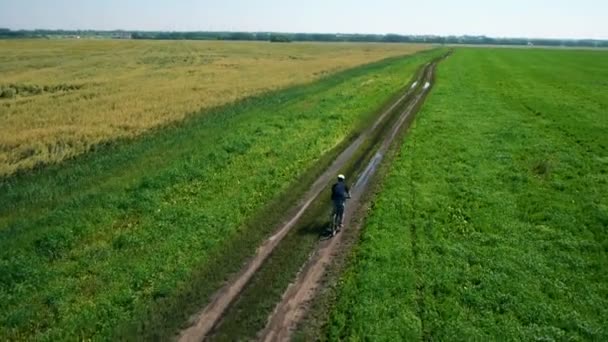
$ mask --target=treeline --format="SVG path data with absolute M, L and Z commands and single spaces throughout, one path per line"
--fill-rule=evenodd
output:
M 608 47 L 608 40 L 593 40 L 589 39 L 577 40 L 510 38 L 495 38 L 483 36 L 445 36 L 423 35 L 373 34 L 332 34 L 310 33 L 282 33 L 260 32 L 207 32 L 203 31 L 187 32 L 141 31 L 105 31 L 83 30 L 76 31 L 58 30 L 24 30 L 14 31 L 7 29 L 0 29 L 0 39 L 13 38 L 104 38 L 127 39 L 170 40 L 227 40 L 252 41 L 290 42 L 294 41 L 315 42 L 371 42 L 404 43 L 460 44 L 485 45 L 527 45 L 550 46 L 583 47 Z
M 567 40 L 545 39 L 507 38 L 494 38 L 483 36 L 448 36 L 377 34 L 345 34 L 289 33 L 245 32 L 133 32 L 132 39 L 165 39 L 174 40 L 178 39 L 201 40 L 230 40 L 291 42 L 289 41 L 318 42 L 374 42 L 397 43 L 421 43 L 444 44 L 465 44 L 488 45 L 525 45 L 583 47 L 608 47 L 608 40 Z
M 12 30 L 4 28 L 0 28 L 0 39 L 26 39 L 30 38 L 39 39 L 66 38 L 105 38 L 128 39 L 132 38 L 132 32 L 119 30 L 109 31 L 85 30 L 47 30 L 43 29 L 31 30 Z

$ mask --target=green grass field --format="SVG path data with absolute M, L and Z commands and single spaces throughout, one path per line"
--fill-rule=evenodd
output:
M 497 49 L 458 49 L 455 54 L 440 65 L 436 86 L 419 115 L 375 202 L 350 265 L 341 280 L 336 301 L 324 337 L 330 340 L 451 340 L 474 341 L 497 340 L 608 340 L 608 53 L 596 51 Z
M 307 181 L 330 160 L 337 148 L 368 122 L 379 108 L 405 85 L 417 68 L 440 51 L 429 51 L 409 57 L 394 58 L 336 74 L 311 84 L 288 89 L 222 107 L 135 140 L 125 140 L 98 147 L 96 151 L 61 164 L 3 179 L 0 184 L 0 339 L 47 340 L 153 338 L 165 339 L 207 300 L 209 294 L 219 286 L 228 272 L 235 271 L 273 228 L 272 224 L 307 187 Z

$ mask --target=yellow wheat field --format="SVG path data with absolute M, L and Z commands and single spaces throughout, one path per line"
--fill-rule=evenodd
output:
M 18 170 L 31 168 L 38 164 L 54 163 L 85 152 L 98 143 L 119 137 L 135 136 L 151 128 L 184 118 L 191 113 L 270 90 L 310 81 L 332 72 L 393 56 L 408 54 L 428 48 L 428 46 L 391 44 L 346 44 L 310 43 L 275 44 L 262 42 L 142 41 L 126 41 L 28 40 L 24 41 L 0 41 L 0 176 L 10 175 Z

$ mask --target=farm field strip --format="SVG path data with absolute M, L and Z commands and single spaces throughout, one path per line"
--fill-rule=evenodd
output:
M 120 138 L 134 137 L 157 127 L 180 121 L 196 112 L 234 102 L 244 98 L 299 84 L 308 83 L 336 72 L 390 57 L 407 55 L 430 47 L 421 45 L 381 44 L 282 44 L 239 42 L 167 41 L 101 41 L 35 40 L 11 41 L 1 40 L 0 48 L 0 177 L 22 170 L 27 170 L 42 164 L 55 163 L 86 152 L 98 144 Z
M 302 225 L 301 218 L 304 214 L 310 215 L 309 205 L 317 201 L 319 196 L 333 180 L 336 174 L 345 170 L 349 164 L 354 163 L 354 158 L 363 158 L 370 152 L 361 154 L 363 149 L 368 150 L 373 149 L 377 144 L 378 139 L 392 140 L 394 133 L 385 138 L 384 132 L 391 128 L 393 132 L 400 128 L 400 122 L 390 127 L 397 113 L 401 113 L 401 108 L 407 105 L 411 108 L 421 97 L 420 93 L 426 92 L 422 85 L 415 87 L 408 84 L 405 93 L 379 115 L 375 122 L 369 128 L 365 130 L 347 147 L 340 153 L 332 163 L 319 177 L 308 191 L 299 201 L 298 207 L 289 211 L 295 214 L 286 218 L 274 234 L 267 239 L 257 250 L 255 257 L 247 263 L 240 272 L 213 296 L 213 300 L 208 305 L 198 316 L 192 326 L 182 332 L 179 340 L 186 341 L 195 341 L 204 339 L 215 326 L 220 318 L 225 318 L 224 313 L 230 304 L 234 302 L 254 275 L 284 238 L 294 227 Z M 421 81 L 427 76 L 428 65 L 414 84 L 425 84 Z M 238 336 L 239 339 L 245 336 Z
M 172 335 L 188 316 L 203 306 L 209 295 L 223 283 L 225 275 L 236 272 L 272 230 L 273 224 L 313 182 L 318 172 L 327 166 L 337 151 L 373 119 L 376 111 L 402 88 L 404 79 L 440 52 L 430 51 L 403 58 L 394 58 L 339 73 L 309 85 L 296 87 L 246 100 L 208 112 L 136 140 L 112 144 L 65 163 L 3 180 L 0 185 L 0 338 L 51 340 L 77 338 L 127 338 L 135 336 L 162 339 Z
M 335 301 L 328 320 L 315 339 L 326 340 L 496 340 L 608 340 L 608 234 L 608 118 L 605 113 L 608 106 L 608 52 L 584 51 L 462 48 L 438 68 L 436 85 L 416 119 L 399 156 L 391 166 L 363 229 L 359 244 L 335 291 Z

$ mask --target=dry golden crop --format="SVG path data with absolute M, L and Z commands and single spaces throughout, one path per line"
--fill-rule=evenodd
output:
M 93 145 L 119 137 L 135 136 L 151 128 L 184 118 L 191 113 L 278 88 L 308 82 L 335 71 L 397 55 L 405 55 L 427 48 L 427 46 L 392 44 L 341 44 L 313 43 L 274 44 L 263 42 L 169 41 L 123 41 L 29 40 L 25 41 L 0 41 L 0 176 L 11 174 L 18 170 L 31 168 L 37 164 L 54 163 L 85 152 Z

